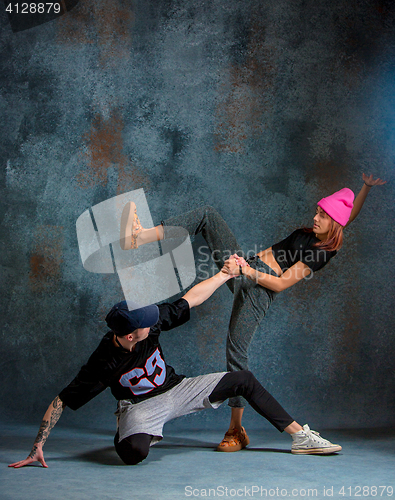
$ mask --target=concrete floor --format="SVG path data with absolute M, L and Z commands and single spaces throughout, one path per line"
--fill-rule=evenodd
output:
M 379 498 L 388 498 L 395 485 L 395 432 L 383 430 L 327 430 L 321 434 L 344 446 L 342 453 L 330 456 L 295 456 L 290 453 L 290 438 L 273 430 L 249 431 L 251 443 L 247 450 L 232 454 L 214 452 L 214 448 L 221 436 L 219 432 L 199 430 L 165 432 L 165 440 L 151 448 L 150 455 L 144 463 L 131 467 L 122 465 L 112 445 L 113 430 L 78 430 L 58 426 L 52 433 L 45 447 L 45 456 L 49 469 L 43 469 L 38 465 L 16 470 L 7 467 L 8 463 L 25 458 L 31 448 L 37 429 L 33 426 L 18 426 L 6 425 L 3 429 L 0 445 L 1 475 L 0 499 L 5 500 L 101 499 L 122 500 L 176 500 L 186 498 L 281 498 L 287 496 L 293 498 Z

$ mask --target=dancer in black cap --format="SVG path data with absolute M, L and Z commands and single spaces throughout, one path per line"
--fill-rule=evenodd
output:
M 75 411 L 109 386 L 118 403 L 118 427 L 114 442 L 117 453 L 127 465 L 137 464 L 146 458 L 150 446 L 161 439 L 163 427 L 166 422 L 176 417 L 208 408 L 216 408 L 229 397 L 243 396 L 259 414 L 263 416 L 280 431 L 285 431 L 293 437 L 292 452 L 298 454 L 327 454 L 340 451 L 341 447 L 322 438 L 306 425 L 302 428 L 262 386 L 249 371 L 213 373 L 190 378 L 177 374 L 171 366 L 167 365 L 159 341 L 160 333 L 182 325 L 190 319 L 190 309 L 202 303 L 220 286 L 233 277 L 223 271 L 196 285 L 177 301 L 130 310 L 125 301 L 115 305 L 107 315 L 106 321 L 111 330 L 105 335 L 97 348 L 75 378 L 53 401 L 45 414 L 31 452 L 26 459 L 13 463 L 10 467 L 19 468 L 38 460 L 46 468 L 43 452 L 43 446 L 51 430 L 59 419 L 66 405 Z

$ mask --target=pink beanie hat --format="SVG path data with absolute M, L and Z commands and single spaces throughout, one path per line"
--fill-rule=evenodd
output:
M 330 217 L 344 227 L 346 225 L 350 217 L 353 206 L 354 194 L 349 188 L 344 188 L 331 195 L 320 200 L 317 205 L 321 207 Z

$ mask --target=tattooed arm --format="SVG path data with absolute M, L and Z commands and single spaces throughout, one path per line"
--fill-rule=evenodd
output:
M 39 461 L 45 469 L 48 467 L 44 459 L 43 451 L 42 449 L 52 429 L 59 419 L 65 406 L 58 395 L 49 406 L 44 416 L 32 449 L 29 455 L 26 459 L 9 465 L 9 467 L 19 468 L 32 463 L 32 462 Z

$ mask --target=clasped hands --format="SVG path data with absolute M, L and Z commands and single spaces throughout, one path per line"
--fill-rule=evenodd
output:
M 229 275 L 233 276 L 237 276 L 241 275 L 239 266 L 244 267 L 250 267 L 246 260 L 242 257 L 241 257 L 236 254 L 232 254 L 225 262 L 223 267 L 221 271 Z

